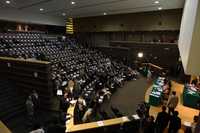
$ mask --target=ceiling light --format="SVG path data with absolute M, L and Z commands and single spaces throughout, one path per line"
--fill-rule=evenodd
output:
M 159 4 L 159 1 L 156 1 L 153 3 L 158 4 Z
M 143 56 L 143 52 L 139 52 L 138 55 L 139 58 L 142 58 Z
M 66 13 L 62 13 L 62 16 L 66 16 Z
M 74 5 L 76 3 L 73 1 L 71 1 L 71 4 Z
M 6 4 L 10 4 L 11 2 L 8 0 L 4 2 L 6 2 Z
M 40 11 L 44 11 L 44 9 L 42 8 L 40 8 Z
M 162 10 L 162 7 L 158 7 L 158 10 Z
M 106 11 L 105 13 L 104 11 L 103 15 L 107 15 Z

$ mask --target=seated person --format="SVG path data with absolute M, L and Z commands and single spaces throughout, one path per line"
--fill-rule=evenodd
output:
M 84 96 L 80 96 L 78 99 L 77 103 L 78 105 L 78 109 L 81 111 L 85 110 L 86 104 L 86 102 L 84 98 L 82 97 Z
M 198 83 L 197 86 L 197 90 L 200 94 L 200 83 Z
M 88 122 L 91 120 L 90 118 L 92 114 L 93 109 L 92 108 L 88 108 L 83 117 L 82 120 L 83 123 Z
M 116 85 L 120 87 L 122 87 L 123 83 L 122 85 L 122 81 L 123 79 L 119 77 L 115 76 L 114 75 L 114 79 L 113 79 Z
M 70 102 L 72 99 L 68 92 L 65 92 L 63 97 L 61 98 L 60 103 L 60 107 L 61 111 L 66 112 L 69 106 L 70 106 Z
M 73 94 L 74 88 L 74 81 L 73 80 L 69 80 L 68 85 L 65 89 L 65 91 L 70 92 L 72 94 Z
M 112 94 L 111 93 L 109 90 L 109 88 L 105 88 L 105 87 L 100 91 L 103 92 L 104 99 L 105 98 L 107 98 L 109 100 Z
M 195 78 L 193 81 L 192 79 L 191 85 L 196 86 L 197 86 L 198 82 L 197 78 L 196 80 Z

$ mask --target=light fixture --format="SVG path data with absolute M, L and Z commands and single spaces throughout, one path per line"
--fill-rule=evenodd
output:
M 62 13 L 62 16 L 66 16 L 66 13 Z
M 40 8 L 40 11 L 44 11 L 44 9 L 42 8 Z
M 139 52 L 138 54 L 138 58 L 142 58 L 143 56 L 143 52 Z
M 162 7 L 158 7 L 158 10 L 162 10 Z
M 8 0 L 5 1 L 6 4 L 10 4 L 11 2 Z
M 105 13 L 104 11 L 103 15 L 107 15 L 106 11 Z
M 156 4 L 157 4 L 161 3 L 158 1 L 153 2 Z
M 71 4 L 74 5 L 76 3 L 73 1 L 71 1 Z

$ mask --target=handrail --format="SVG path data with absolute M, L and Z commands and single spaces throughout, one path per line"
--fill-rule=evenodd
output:
M 148 65 L 158 69 L 163 70 L 163 68 L 151 63 L 142 63 L 142 65 Z
M 24 62 L 34 63 L 45 64 L 50 64 L 50 62 L 46 61 L 35 60 L 31 60 L 21 59 L 10 57 L 0 57 L 0 60 L 15 61 Z
M 85 123 L 81 124 L 74 124 L 74 111 L 76 106 L 77 100 L 74 105 L 70 105 L 70 106 L 67 111 L 67 114 L 70 115 L 71 118 L 67 121 L 66 122 L 66 131 L 65 131 L 66 133 L 80 131 L 96 128 L 109 126 L 114 125 L 125 123 L 130 121 L 127 116 L 123 116 L 123 117 L 116 118 L 105 120 L 94 122 Z M 135 116 L 134 114 L 133 117 Z
M 167 45 L 165 44 L 172 45 L 177 44 L 177 43 L 163 42 L 144 42 L 130 41 L 109 41 L 112 43 L 129 43 L 134 44 L 132 43 L 139 44 L 156 44 Z
M 7 129 L 9 128 L 1 121 L 0 122 L 0 133 L 13 133 L 9 130 L 11 129 Z

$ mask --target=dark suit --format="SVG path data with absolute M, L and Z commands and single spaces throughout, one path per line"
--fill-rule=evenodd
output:
M 65 128 L 57 124 L 55 125 L 50 125 L 47 129 L 47 133 L 65 133 Z
M 181 119 L 177 116 L 171 116 L 170 121 L 170 123 L 168 132 L 171 133 L 177 133 L 180 128 L 181 128 Z
M 162 133 L 167 126 L 170 118 L 169 114 L 165 112 L 159 112 L 156 119 L 156 130 L 158 133 Z

